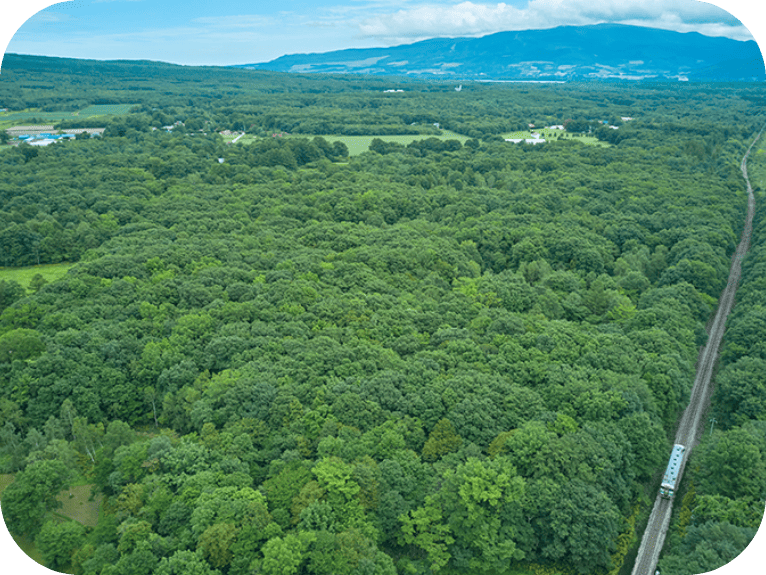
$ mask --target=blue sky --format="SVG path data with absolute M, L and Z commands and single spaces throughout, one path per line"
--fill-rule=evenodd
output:
M 759 26 L 763 19 L 752 9 L 761 2 L 750 0 L 714 0 L 741 19 L 714 5 L 694 0 L 508 0 L 504 3 L 456 0 L 215 0 L 72 0 L 51 5 L 28 19 L 16 32 L 11 16 L 21 22 L 36 10 L 33 6 L 50 4 L 51 0 L 25 0 L 23 8 L 4 8 L 0 15 L 4 21 L 1 39 L 6 52 L 95 59 L 150 59 L 182 64 L 224 65 L 268 61 L 287 53 L 322 52 L 338 49 L 394 45 L 437 36 L 480 36 L 498 31 L 611 22 L 620 22 L 739 39 L 760 39 Z M 23 1 L 3 0 L 6 5 Z

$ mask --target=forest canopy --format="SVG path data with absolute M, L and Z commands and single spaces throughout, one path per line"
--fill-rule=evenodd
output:
M 651 505 L 679 415 L 687 402 L 697 356 L 744 222 L 747 195 L 738 164 L 763 120 L 756 115 L 765 98 L 762 85 L 646 84 L 483 85 L 453 86 L 412 80 L 283 74 L 141 63 L 101 63 L 6 55 L 0 98 L 7 107 L 52 112 L 94 105 L 133 104 L 128 113 L 103 117 L 104 136 L 35 147 L 23 143 L 0 151 L 0 266 L 74 264 L 61 279 L 26 284 L 0 279 L 0 470 L 15 477 L 3 494 L 3 514 L 11 533 L 33 538 L 49 567 L 87 575 L 198 573 L 228 575 L 251 573 L 496 573 L 547 568 L 569 573 L 618 573 L 637 534 L 637 519 Z M 708 542 L 722 533 L 740 550 L 760 523 L 766 480 L 765 407 L 757 398 L 763 368 L 758 263 L 746 261 L 749 277 L 727 340 L 716 408 L 720 426 L 694 457 L 696 498 L 667 560 L 709 566 Z M 79 481 L 105 498 L 96 528 L 56 519 L 57 492 Z M 562 138 L 537 145 L 509 144 L 501 134 L 528 127 L 564 123 L 609 145 L 597 146 Z M 407 145 L 379 140 L 358 156 L 328 135 L 423 135 Z M 249 143 L 225 144 L 221 130 L 244 130 L 256 137 Z M 436 139 L 446 128 L 469 140 Z M 763 249 L 762 225 L 752 248 Z M 730 561 L 728 547 L 715 556 Z

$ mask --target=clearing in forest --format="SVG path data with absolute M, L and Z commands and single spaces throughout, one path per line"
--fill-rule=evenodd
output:
M 59 263 L 57 264 L 47 264 L 23 267 L 12 268 L 8 267 L 0 267 L 0 281 L 14 281 L 18 283 L 30 292 L 30 282 L 35 275 L 40 274 L 49 283 L 57 280 L 64 276 L 70 268 L 76 264 L 70 263 Z

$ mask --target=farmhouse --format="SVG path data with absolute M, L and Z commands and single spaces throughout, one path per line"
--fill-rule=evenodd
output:
M 505 141 L 515 143 L 526 142 L 524 143 L 533 144 L 544 143 L 547 141 L 546 140 L 538 137 L 538 138 L 523 139 L 519 138 L 505 139 Z

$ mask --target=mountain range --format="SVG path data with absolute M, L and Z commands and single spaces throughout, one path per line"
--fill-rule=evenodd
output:
M 593 79 L 704 81 L 766 81 L 763 57 L 756 42 L 706 36 L 695 32 L 684 33 L 643 27 L 614 24 L 598 24 L 587 26 L 564 26 L 550 29 L 501 32 L 477 38 L 435 38 L 393 47 L 350 49 L 320 53 L 286 55 L 269 62 L 237 65 L 241 68 L 300 73 L 328 73 L 398 75 L 442 78 L 446 80 L 488 80 L 565 81 Z

